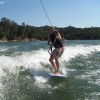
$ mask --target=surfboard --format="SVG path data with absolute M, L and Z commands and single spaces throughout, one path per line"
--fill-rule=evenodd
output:
M 59 74 L 49 73 L 50 76 L 55 77 L 60 77 L 65 78 L 66 76 L 62 74 Z

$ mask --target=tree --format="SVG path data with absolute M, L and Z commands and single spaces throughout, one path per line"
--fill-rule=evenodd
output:
M 12 21 L 6 18 L 4 16 L 1 20 L 1 25 L 3 28 L 4 36 L 6 39 L 8 34 L 9 36 L 9 31 L 11 22 Z
M 0 25 L 0 39 L 4 38 L 3 37 L 3 29 Z
M 18 26 L 16 22 L 12 21 L 10 26 L 9 33 L 9 34 L 7 38 L 9 39 L 7 40 L 13 40 L 17 38 Z
M 26 27 L 24 21 L 22 24 L 22 37 L 21 35 L 22 39 L 26 39 L 27 38 L 27 34 L 25 30 Z

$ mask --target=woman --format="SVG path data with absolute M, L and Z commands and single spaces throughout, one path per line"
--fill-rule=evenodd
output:
M 64 43 L 63 45 L 61 36 L 57 30 L 56 31 L 54 27 L 50 27 L 50 30 L 48 31 L 50 31 L 48 35 L 48 43 L 52 49 L 53 45 L 55 49 L 52 51 L 51 55 L 49 60 L 51 64 L 55 70 L 56 71 L 53 73 L 58 74 L 60 73 L 59 66 L 59 60 L 58 60 L 60 56 L 61 58 L 62 53 L 63 55 L 64 49 Z M 55 59 L 55 64 L 54 62 Z

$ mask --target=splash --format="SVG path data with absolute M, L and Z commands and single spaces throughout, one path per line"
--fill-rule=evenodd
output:
M 4 55 L 0 56 L 0 68 L 4 68 L 5 67 L 10 68 L 11 71 L 13 69 L 17 66 L 24 66 L 26 68 L 33 68 L 37 69 L 44 68 L 43 64 L 44 65 L 48 65 L 49 64 L 50 66 L 49 59 L 50 55 L 48 54 L 47 50 L 41 49 L 40 50 L 28 52 L 24 52 L 19 55 L 13 56 L 6 56 Z M 100 51 L 100 45 L 94 46 L 89 45 L 91 46 L 76 45 L 78 46 L 65 46 L 65 50 L 61 58 L 60 57 L 61 65 L 61 66 L 65 66 L 63 62 L 67 62 L 71 59 L 77 57 L 75 56 L 81 55 L 88 56 L 88 54 L 89 54 L 96 51 Z
M 74 46 L 67 46 L 65 47 L 65 51 L 61 58 L 63 58 L 60 60 L 68 62 L 71 58 L 75 58 L 76 56 L 81 55 L 88 56 L 88 54 L 89 54 L 96 51 L 100 51 L 100 45 L 93 46 L 91 45 L 84 45 L 86 46 L 82 45 L 78 45 Z

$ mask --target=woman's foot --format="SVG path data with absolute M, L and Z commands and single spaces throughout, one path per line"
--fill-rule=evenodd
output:
M 54 74 L 59 75 L 60 73 L 60 71 L 55 71 Z

